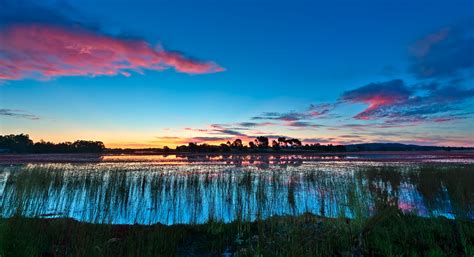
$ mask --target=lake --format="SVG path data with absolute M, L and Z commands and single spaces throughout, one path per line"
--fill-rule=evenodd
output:
M 369 216 L 388 205 L 396 206 L 402 211 L 424 217 L 442 216 L 451 219 L 460 218 L 474 220 L 474 154 L 467 152 L 388 152 L 384 153 L 306 154 L 243 154 L 119 155 L 0 155 L 0 213 L 1 217 L 21 216 L 51 218 L 66 217 L 86 222 L 112 224 L 201 224 L 210 221 L 230 222 L 235 220 L 252 221 L 273 216 L 311 214 L 327 217 L 341 217 Z

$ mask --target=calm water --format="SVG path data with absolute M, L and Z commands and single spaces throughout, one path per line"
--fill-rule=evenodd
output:
M 138 156 L 130 155 L 84 156 L 58 155 L 2 156 L 0 170 L 0 215 L 5 218 L 16 214 L 33 217 L 69 217 L 82 221 L 98 223 L 129 224 L 153 224 L 202 223 L 212 220 L 225 221 L 262 219 L 274 215 L 298 215 L 306 212 L 329 217 L 343 217 L 369 216 L 389 205 L 395 205 L 403 211 L 422 216 L 439 216 L 474 219 L 474 157 L 470 154 L 396 153 L 346 155 L 228 155 Z

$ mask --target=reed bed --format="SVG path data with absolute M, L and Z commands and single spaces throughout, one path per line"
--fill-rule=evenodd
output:
M 328 217 L 353 217 L 362 215 L 369 216 L 388 205 L 396 206 L 405 212 L 409 212 L 422 216 L 444 216 L 450 218 L 473 218 L 474 202 L 474 177 L 471 165 L 464 164 L 436 165 L 431 164 L 379 165 L 349 165 L 345 166 L 309 165 L 259 168 L 255 167 L 236 167 L 225 165 L 199 165 L 173 166 L 82 164 L 33 164 L 3 167 L 1 174 L 3 178 L 0 187 L 0 215 L 7 218 L 16 215 L 31 217 L 64 217 L 92 223 L 109 224 L 202 224 L 209 221 L 230 222 L 237 220 L 252 221 L 278 215 L 297 215 L 308 213 Z
M 154 165 L 139 163 L 52 164 L 34 164 L 0 167 L 0 256 L 38 256 L 40 252 L 62 256 L 168 256 L 204 253 L 208 256 L 225 253 L 241 256 L 269 255 L 294 256 L 359 256 L 368 254 L 386 256 L 444 256 L 452 253 L 469 256 L 473 253 L 474 231 L 474 170 L 472 164 L 452 163 L 435 164 L 405 163 L 338 162 L 290 165 L 250 166 L 218 165 Z M 419 239 L 416 235 L 416 228 L 428 238 Z M 44 234 L 33 239 L 27 232 Z M 445 247 L 438 245 L 444 240 L 452 240 Z M 413 244 L 406 239 L 411 236 L 418 241 Z M 13 245 L 25 247 L 12 249 Z

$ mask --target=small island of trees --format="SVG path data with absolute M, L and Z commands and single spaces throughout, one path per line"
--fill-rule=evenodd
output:
M 201 144 L 195 143 L 190 143 L 187 145 L 183 145 L 176 147 L 176 152 L 271 152 L 282 151 L 286 152 L 307 151 L 332 152 L 341 152 L 345 151 L 345 147 L 342 145 L 336 145 L 328 144 L 330 145 L 312 144 L 304 144 L 298 139 L 292 138 L 280 137 L 270 142 L 268 137 L 260 136 L 249 142 L 248 145 L 244 145 L 243 141 L 237 138 L 233 141 L 228 141 L 219 145 L 210 145 L 205 143 Z

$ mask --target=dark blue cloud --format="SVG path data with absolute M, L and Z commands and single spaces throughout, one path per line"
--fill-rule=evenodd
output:
M 253 120 L 275 120 L 287 122 L 294 122 L 298 121 L 315 119 L 332 117 L 330 113 L 337 105 L 337 103 L 324 103 L 322 104 L 311 104 L 306 110 L 299 112 L 294 111 L 286 112 L 280 113 L 282 112 L 265 112 L 258 116 L 252 117 Z
M 92 22 L 85 23 L 84 14 L 80 12 L 71 5 L 64 1 L 52 1 L 48 3 L 47 1 L 12 1 L 4 0 L 0 2 L 0 26 L 6 26 L 14 24 L 44 24 L 60 26 L 73 26 L 77 25 L 90 30 L 97 30 L 98 25 Z
M 409 72 L 413 74 L 418 78 L 422 79 L 431 78 L 443 78 L 457 76 L 466 71 L 472 72 L 474 65 L 474 27 L 471 25 L 474 24 L 474 18 L 471 17 L 456 25 L 446 27 L 421 39 L 409 48 L 413 56 L 413 62 L 409 68 Z
M 465 111 L 469 105 L 466 100 L 474 98 L 474 89 L 465 88 L 455 83 L 442 85 L 438 83 L 416 84 L 412 86 L 408 86 L 401 80 L 393 80 L 388 82 L 374 83 L 346 92 L 341 96 L 340 101 L 354 103 L 364 103 L 369 105 L 364 111 L 353 117 L 357 119 L 370 120 L 383 120 L 386 122 L 380 127 L 402 125 L 408 123 L 431 122 L 445 122 L 468 117 L 473 113 Z
M 258 116 L 252 117 L 253 120 L 271 120 L 290 121 L 295 121 L 307 118 L 307 115 L 303 113 L 293 112 L 284 113 L 274 112 L 264 112 L 262 115 Z
M 0 116 L 10 117 L 15 118 L 20 118 L 32 120 L 39 120 L 40 118 L 40 117 L 26 112 L 21 110 L 7 109 L 0 109 Z

